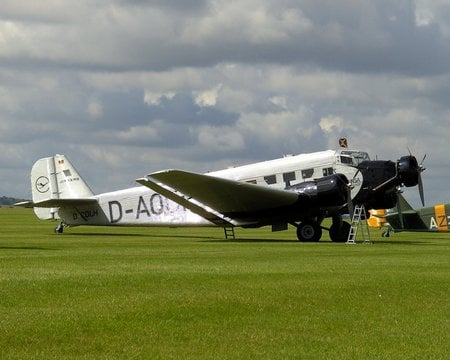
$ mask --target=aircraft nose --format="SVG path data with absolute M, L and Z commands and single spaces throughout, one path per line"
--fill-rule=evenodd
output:
M 422 181 L 421 174 L 425 169 L 422 165 L 418 163 L 417 159 L 412 155 L 408 155 L 400 158 L 397 163 L 397 167 L 399 176 L 401 181 L 406 187 L 419 186 L 419 192 L 422 204 L 424 207 L 424 196 L 423 185 Z M 425 158 L 424 156 L 422 163 Z
M 400 158 L 397 163 L 398 173 L 403 184 L 407 187 L 415 186 L 419 183 L 420 169 L 417 159 L 411 155 L 407 155 L 409 156 L 404 156 Z

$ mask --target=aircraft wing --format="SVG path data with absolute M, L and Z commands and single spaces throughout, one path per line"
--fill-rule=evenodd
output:
M 223 225 L 227 223 L 238 226 L 252 225 L 258 222 L 251 214 L 266 212 L 295 204 L 298 200 L 298 195 L 293 192 L 226 179 L 178 170 L 166 170 L 147 175 L 145 178 L 137 179 L 138 183 L 148 187 L 196 213 L 217 224 Z

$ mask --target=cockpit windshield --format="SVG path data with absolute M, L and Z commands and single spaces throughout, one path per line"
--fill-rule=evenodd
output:
M 355 166 L 359 165 L 362 161 L 370 160 L 369 156 L 366 152 L 354 151 L 344 150 L 340 152 L 340 161 L 342 164 L 346 164 Z

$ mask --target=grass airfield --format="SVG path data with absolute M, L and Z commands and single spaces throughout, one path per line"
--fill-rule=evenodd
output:
M 63 235 L 53 234 L 54 223 L 37 221 L 31 210 L 0 208 L 0 359 L 13 359 L 274 359 L 450 359 L 450 234 L 399 233 L 383 239 L 379 230 L 371 230 L 372 244 L 345 245 L 329 242 L 326 232 L 320 243 L 298 243 L 293 230 L 273 233 L 268 229 L 236 229 L 236 240 L 225 240 L 221 228 L 140 228 L 84 227 L 67 229 Z

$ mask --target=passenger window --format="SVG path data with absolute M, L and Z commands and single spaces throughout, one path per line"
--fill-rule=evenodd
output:
M 269 175 L 264 177 L 264 181 L 269 185 L 277 183 L 276 182 L 276 175 Z
M 295 180 L 295 172 L 288 172 L 283 174 L 283 181 L 285 182 L 286 186 L 290 186 L 290 182 L 294 180 Z
M 304 169 L 306 170 L 302 170 L 301 174 L 302 174 L 303 179 L 310 178 L 313 176 L 314 170 L 315 169 Z
M 328 168 L 323 168 L 323 176 L 328 176 L 333 174 L 334 172 L 332 167 Z

